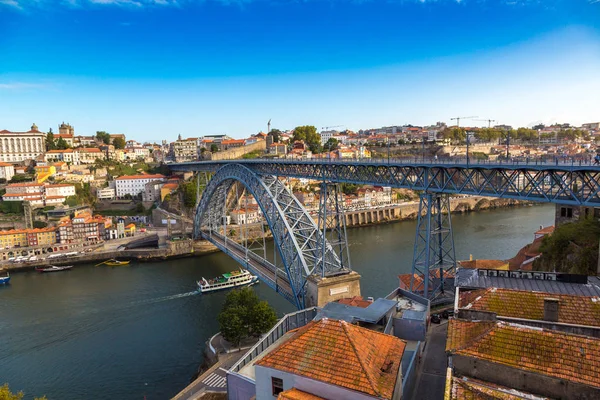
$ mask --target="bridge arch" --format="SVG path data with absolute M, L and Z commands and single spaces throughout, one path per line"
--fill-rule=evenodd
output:
M 269 175 L 259 175 L 243 165 L 232 163 L 224 166 L 218 170 L 206 186 L 196 211 L 194 223 L 194 233 L 197 238 L 201 236 L 214 242 L 212 235 L 219 232 L 219 227 L 223 225 L 223 218 L 226 212 L 228 193 L 236 182 L 240 182 L 255 198 L 272 233 L 275 246 L 284 266 L 295 305 L 301 309 L 304 305 L 306 278 L 312 274 L 329 275 L 348 271 L 348 266 L 344 266 L 330 244 L 323 236 L 322 232 L 300 202 L 277 177 Z

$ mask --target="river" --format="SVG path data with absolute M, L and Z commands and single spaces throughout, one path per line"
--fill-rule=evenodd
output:
M 195 283 L 201 276 L 212 277 L 237 268 L 231 259 L 220 252 L 205 256 L 112 268 L 89 265 L 79 266 L 68 272 L 49 274 L 30 272 L 13 274 L 11 285 L 0 288 L 0 385 L 7 381 L 13 390 L 24 390 L 27 399 L 45 394 L 51 400 L 100 399 L 168 399 L 185 387 L 203 360 L 202 354 L 205 341 L 219 329 L 216 317 L 227 293 L 195 295 Z M 453 222 L 457 259 L 467 259 L 471 253 L 476 258 L 506 259 L 513 256 L 523 246 L 532 241 L 534 230 L 553 223 L 554 207 L 550 205 L 486 211 L 453 216 Z M 362 275 L 361 285 L 363 296 L 384 296 L 397 286 L 397 274 L 410 272 L 416 221 L 406 221 L 391 224 L 349 229 L 348 234 L 353 268 Z M 265 285 L 255 285 L 258 295 L 273 305 L 280 314 L 292 311 L 293 307 Z

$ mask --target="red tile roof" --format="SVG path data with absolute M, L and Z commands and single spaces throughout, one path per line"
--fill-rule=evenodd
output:
M 293 387 L 292 389 L 281 392 L 277 398 L 279 400 L 324 400 L 323 398 L 297 389 Z
M 273 368 L 338 386 L 386 399 L 391 400 L 405 347 L 405 342 L 393 336 L 387 335 L 341 321 L 325 319 L 316 322 L 312 322 L 294 332 L 291 337 L 255 364 L 259 366 Z
M 500 316 L 537 320 L 542 320 L 544 311 L 544 298 L 550 298 L 559 299 L 559 310 L 558 323 L 565 323 L 600 327 L 600 297 L 594 297 L 515 290 L 498 288 L 489 288 L 460 293 L 459 308 L 493 312 Z
M 237 140 L 236 139 L 232 139 L 230 140 L 224 140 L 221 142 L 223 145 L 234 144 L 243 144 L 245 143 L 245 139 L 241 139 Z
M 444 400 L 521 400 L 525 399 L 536 400 L 550 400 L 548 398 L 516 390 L 489 382 L 479 380 L 472 378 L 451 376 L 451 380 L 447 384 L 447 392 Z
M 0 163 L 0 167 L 5 167 L 12 166 L 12 164 L 1 162 Z
M 534 235 L 544 235 L 551 234 L 554 232 L 555 228 L 555 226 L 547 226 L 549 227 L 542 228 L 534 233 L 536 234 Z
M 484 360 L 518 369 L 579 383 L 590 386 L 600 388 L 600 370 L 598 360 L 600 360 L 600 339 L 529 327 L 501 322 L 478 322 L 453 319 L 448 323 L 448 335 L 446 349 L 450 353 Z
M 355 296 L 351 298 L 345 298 L 338 300 L 338 303 L 356 307 L 365 308 L 367 308 L 371 303 L 372 305 L 372 301 L 363 299 L 362 296 Z
M 464 268 L 475 269 L 495 269 L 508 266 L 508 261 L 498 260 L 492 260 L 476 259 L 474 260 L 469 260 L 459 261 L 460 266 Z
M 162 179 L 166 178 L 164 175 L 160 174 L 142 174 L 144 175 L 140 175 L 122 176 L 115 179 L 116 180 L 124 180 L 143 179 Z

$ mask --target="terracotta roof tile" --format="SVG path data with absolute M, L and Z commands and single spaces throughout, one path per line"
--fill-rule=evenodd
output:
M 124 180 L 143 179 L 162 179 L 166 178 L 164 175 L 160 174 L 153 174 L 155 175 L 149 174 L 145 174 L 141 175 L 134 175 L 126 176 L 128 175 L 121 176 L 115 179 L 116 180 Z
M 280 393 L 277 399 L 280 400 L 324 400 L 323 398 L 297 389 L 293 388 Z
M 544 304 L 544 298 L 555 298 L 559 300 L 559 313 L 558 322 L 563 323 L 600 327 L 600 298 L 574 295 L 514 290 L 498 288 L 490 288 L 460 293 L 459 308 L 467 308 L 474 310 L 493 312 L 500 316 L 536 320 L 543 320 Z
M 391 399 L 394 391 L 396 380 L 405 346 L 405 342 L 395 337 L 366 329 L 342 321 L 323 319 L 317 322 L 313 322 L 297 330 L 290 338 L 259 361 L 255 365 L 277 369 L 371 395 L 386 399 Z
M 500 322 L 477 322 L 452 319 L 449 323 L 446 350 L 454 354 L 481 359 L 519 369 L 583 384 L 589 386 L 600 388 L 600 369 L 597 364 L 600 359 L 600 339 L 555 331 L 545 330 Z
M 498 260 L 494 260 L 477 259 L 471 260 L 459 261 L 460 266 L 464 268 L 479 269 L 499 269 L 503 268 L 508 269 L 509 264 L 508 261 Z
M 368 306 L 372 304 L 372 301 L 363 299 L 362 296 L 356 296 L 349 298 L 345 298 L 338 300 L 338 303 L 351 306 L 363 308 L 367 308 Z
M 545 397 L 535 395 L 510 388 L 471 378 L 464 378 L 452 376 L 450 384 L 449 392 L 444 400 L 521 400 L 525 399 L 534 400 L 551 400 Z

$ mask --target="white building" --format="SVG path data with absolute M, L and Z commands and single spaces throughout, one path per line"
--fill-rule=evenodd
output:
M 35 206 L 42 206 L 55 205 L 64 203 L 67 197 L 75 195 L 75 189 L 74 185 L 64 184 L 45 185 L 34 183 L 21 183 L 17 184 L 11 184 L 6 187 L 6 194 L 2 196 L 3 201 L 28 201 Z
M 30 130 L 26 132 L 13 132 L 6 130 L 0 131 L 0 162 L 17 162 L 34 159 L 45 152 L 45 140 L 46 134 L 38 130 L 37 126 L 33 124 Z
M 320 132 L 321 140 L 321 145 L 323 145 L 331 138 L 337 135 L 339 135 L 339 132 L 335 130 L 330 130 L 328 131 L 324 131 Z
M 68 184 L 54 184 L 50 185 L 47 185 L 44 187 L 45 191 L 45 196 L 60 196 L 67 197 L 76 195 L 75 186 Z
M 136 196 L 144 192 L 146 184 L 153 181 L 158 180 L 162 181 L 166 180 L 166 177 L 160 174 L 152 175 L 148 174 L 144 175 L 122 176 L 115 179 L 116 195 L 118 198 L 122 198 L 128 194 L 132 196 Z
M 47 152 L 44 156 L 45 162 L 62 162 L 69 163 L 72 165 L 80 165 L 80 155 L 79 151 L 76 151 L 72 149 L 66 149 L 64 150 L 51 150 Z
M 116 195 L 116 192 L 114 188 L 110 188 L 108 187 L 106 188 L 98 189 L 97 192 L 97 196 L 98 200 L 111 200 L 115 199 Z
M 256 223 L 260 221 L 260 214 L 258 208 L 249 208 L 247 209 L 232 210 L 231 215 L 231 222 L 238 225 L 247 224 L 251 224 Z
M 5 179 L 7 182 L 11 180 L 15 173 L 14 172 L 14 166 L 11 164 L 0 162 L 0 179 Z

